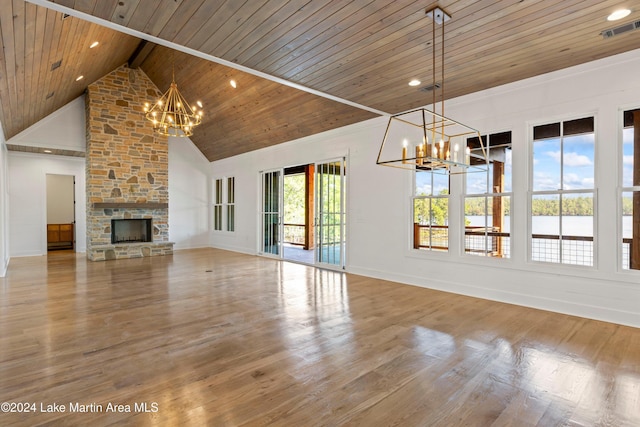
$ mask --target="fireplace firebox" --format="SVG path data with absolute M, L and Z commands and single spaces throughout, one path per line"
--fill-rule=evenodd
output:
M 152 219 L 111 219 L 111 244 L 122 243 L 147 242 L 152 242 Z

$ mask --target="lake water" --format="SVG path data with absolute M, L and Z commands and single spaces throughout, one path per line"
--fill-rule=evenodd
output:
M 563 234 L 573 236 L 593 236 L 593 217 L 587 216 L 565 216 L 563 223 Z M 559 225 L 560 221 L 558 216 L 537 216 L 532 218 L 532 234 L 550 234 L 555 235 L 559 234 Z M 632 234 L 632 216 L 623 216 L 623 236 L 630 238 Z M 484 216 L 466 216 L 466 219 L 470 221 L 470 226 L 484 226 Z M 504 232 L 510 232 L 510 216 L 505 216 L 505 227 Z M 488 216 L 488 225 L 492 224 L 492 217 Z

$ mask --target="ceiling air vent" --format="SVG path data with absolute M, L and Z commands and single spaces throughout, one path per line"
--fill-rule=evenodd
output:
M 420 91 L 425 92 L 430 92 L 434 90 L 435 89 L 440 89 L 441 87 L 441 83 L 437 82 L 434 84 L 433 84 L 420 88 Z
M 631 31 L 635 30 L 640 29 L 640 20 L 632 22 L 614 28 L 603 31 L 601 34 L 605 39 L 625 33 Z

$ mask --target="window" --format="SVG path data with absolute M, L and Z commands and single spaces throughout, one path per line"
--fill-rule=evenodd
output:
M 640 270 L 640 166 L 638 158 L 640 154 L 639 143 L 635 138 L 636 128 L 633 123 L 640 123 L 640 109 L 625 111 L 623 115 L 624 126 L 623 131 L 622 170 L 622 191 L 621 195 L 622 223 L 622 268 L 627 270 L 631 269 Z
M 486 172 L 466 173 L 465 220 L 465 253 L 473 255 L 506 258 L 510 258 L 510 218 L 512 162 L 512 150 L 511 131 L 482 136 L 489 159 L 489 170 Z
M 235 231 L 235 177 L 227 177 L 227 201 L 226 199 L 227 206 L 227 225 L 226 230 L 230 232 Z
M 588 266 L 593 266 L 594 246 L 594 158 L 595 146 L 594 117 L 588 117 L 579 119 L 536 126 L 533 129 L 533 143 L 531 195 L 531 260 L 535 261 Z
M 213 213 L 214 231 L 220 231 L 225 230 L 231 232 L 235 231 L 235 177 L 228 177 L 226 178 L 219 178 L 214 180 L 214 198 Z
M 222 212 L 223 190 L 223 179 L 215 179 L 214 198 L 214 230 L 218 231 L 222 231 L 222 225 L 223 219 Z
M 448 239 L 448 223 L 449 179 L 448 175 L 442 175 L 426 171 L 416 170 L 415 175 L 415 187 L 413 201 L 413 245 L 414 249 L 434 251 L 448 251 L 449 244 Z

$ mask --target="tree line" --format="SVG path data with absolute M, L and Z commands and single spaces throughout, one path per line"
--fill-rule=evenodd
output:
M 588 196 L 582 196 L 578 197 L 564 197 L 562 204 L 562 215 L 567 216 L 592 216 L 594 213 L 594 207 L 593 198 Z M 559 198 L 534 198 L 531 203 L 532 216 L 560 216 L 560 207 Z M 485 198 L 467 198 L 465 204 L 465 214 L 471 216 L 484 215 L 485 203 Z M 623 215 L 630 215 L 632 211 L 631 199 L 626 197 L 623 201 Z M 506 216 L 510 215 L 510 198 L 503 198 L 504 213 Z M 488 198 L 489 204 L 488 209 L 490 214 L 491 210 L 492 197 Z
M 435 198 L 431 200 L 431 211 L 429 211 L 429 199 L 416 199 L 414 205 L 414 221 L 421 224 L 446 225 L 448 214 L 448 200 L 445 198 Z M 593 216 L 593 197 L 572 197 L 563 199 L 563 216 Z M 536 199 L 532 200 L 532 216 L 559 216 L 559 198 L 552 199 Z M 485 197 L 472 197 L 465 200 L 465 216 L 481 216 L 485 215 Z M 631 199 L 626 197 L 623 201 L 623 215 L 630 215 L 632 211 Z M 505 217 L 510 215 L 510 203 L 511 199 L 503 196 L 502 200 Z M 492 197 L 488 198 L 487 214 L 492 215 Z
M 593 197 L 565 197 L 563 201 L 563 215 L 568 216 L 592 216 L 594 212 Z M 559 216 L 559 201 L 556 197 L 555 199 L 536 199 L 532 200 L 532 216 Z M 485 207 L 484 198 L 479 197 L 477 198 L 468 198 L 465 202 L 465 214 L 471 216 L 483 216 Z M 626 216 L 633 214 L 633 202 L 632 197 L 623 197 L 622 202 L 622 214 Z M 504 214 L 506 216 L 510 215 L 510 198 L 503 198 Z M 491 213 L 491 208 L 492 198 L 489 196 L 489 213 Z

